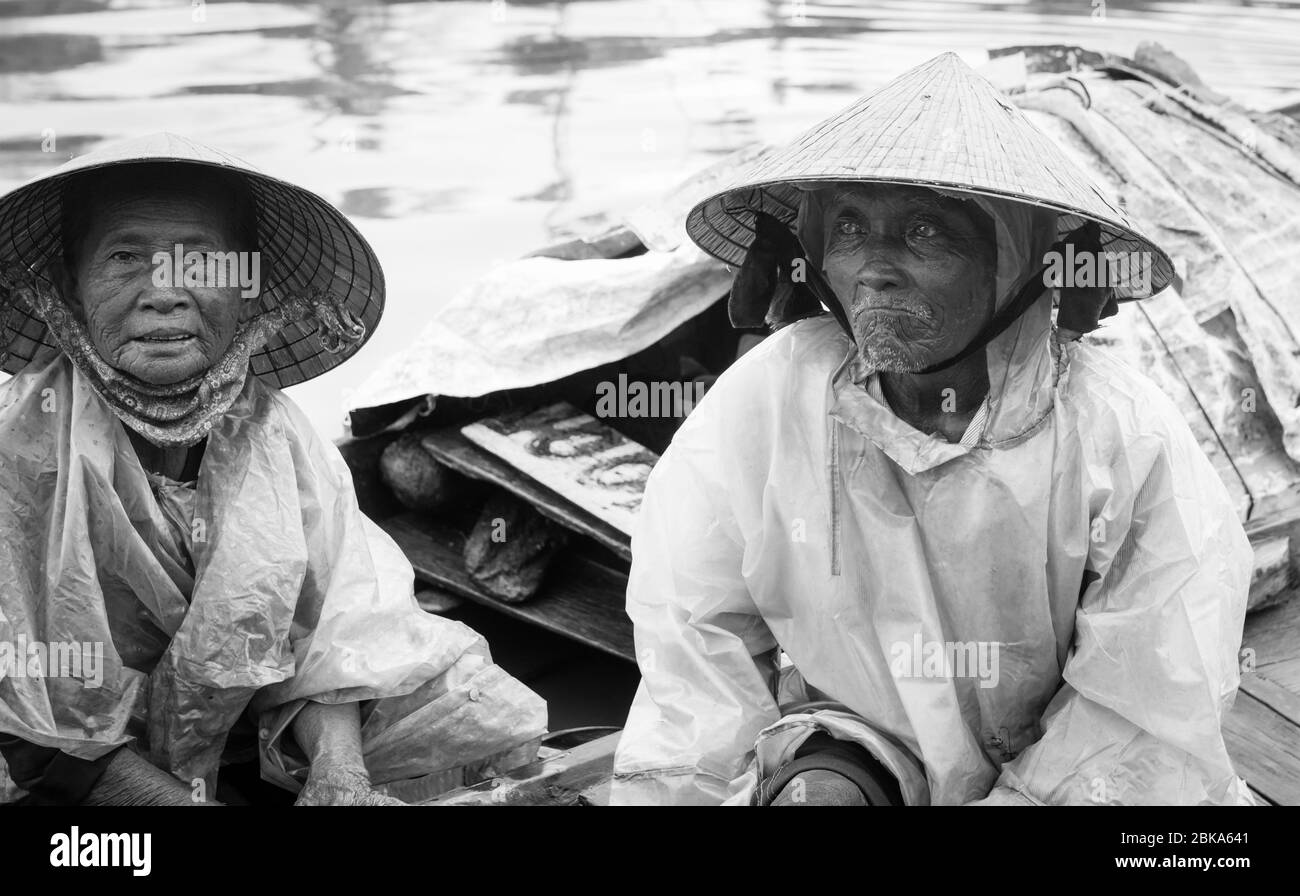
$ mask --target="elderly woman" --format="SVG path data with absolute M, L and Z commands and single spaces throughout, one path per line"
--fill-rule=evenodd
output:
M 1174 405 L 1141 375 L 1078 338 L 1123 299 L 1142 298 L 1170 282 L 1169 260 L 989 83 L 949 53 L 909 72 L 788 146 L 764 156 L 731 188 L 693 209 L 687 229 L 702 248 L 740 268 L 732 298 L 733 321 L 787 324 L 731 367 L 685 423 L 650 478 L 634 539 L 628 603 L 643 677 L 616 758 L 615 802 L 811 804 L 1226 804 L 1251 802 L 1226 753 L 1219 723 L 1239 684 L 1237 661 L 1253 555 L 1225 489 Z M 1075 253 L 1120 253 L 1142 264 L 1120 283 L 1052 282 L 1051 260 L 1067 243 Z
M 545 704 L 492 663 L 484 641 L 462 625 L 421 612 L 412 595 L 412 570 L 396 546 L 359 512 L 347 467 L 279 389 L 321 374 L 353 355 L 380 318 L 384 292 L 379 262 L 353 225 L 322 199 L 191 141 L 163 133 L 92 152 L 0 199 L 0 362 L 14 376 L 0 391 L 0 641 L 23 645 L 24 669 L 0 668 L 0 802 L 193 804 L 213 801 L 221 764 L 259 757 L 261 777 L 298 794 L 298 804 L 396 803 L 378 791 L 430 795 L 488 770 L 528 760 L 545 725 Z

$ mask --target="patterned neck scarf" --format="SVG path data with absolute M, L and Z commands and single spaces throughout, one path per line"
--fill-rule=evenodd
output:
M 9 288 L 11 301 L 21 301 L 48 326 L 52 338 L 122 422 L 162 449 L 188 447 L 200 442 L 237 399 L 247 378 L 250 355 L 262 347 L 268 338 L 290 323 L 312 317 L 319 323 L 325 350 L 334 352 L 363 337 L 366 329 L 334 296 L 316 291 L 306 298 L 294 298 L 241 324 L 226 352 L 204 372 L 179 382 L 161 385 L 149 383 L 110 366 L 97 352 L 84 326 L 47 282 L 28 271 L 19 276 L 7 276 L 0 285 Z

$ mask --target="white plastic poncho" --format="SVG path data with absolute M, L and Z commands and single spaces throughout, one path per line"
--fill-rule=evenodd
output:
M 228 731 L 247 709 L 258 720 L 263 777 L 296 791 L 306 776 L 304 762 L 282 747 L 287 726 L 307 700 L 329 703 L 362 701 L 363 756 L 375 785 L 414 779 L 454 787 L 464 766 L 527 761 L 546 728 L 545 702 L 492 663 L 485 641 L 467 626 L 422 612 L 412 596 L 413 570 L 395 544 L 358 510 L 349 471 L 336 447 L 320 439 L 300 411 L 280 392 L 249 376 L 240 396 L 210 434 L 194 490 L 150 479 L 140 465 L 122 425 L 65 356 L 9 380 L 0 396 L 0 643 L 98 645 L 104 659 L 92 682 L 50 667 L 43 676 L 0 667 L 0 731 L 89 760 L 133 739 L 149 759 L 187 784 L 202 778 L 211 794 Z M 0 799 L 16 794 L 0 760 Z
M 687 419 L 651 475 L 635 533 L 627 603 L 643 677 L 616 754 L 613 803 L 745 803 L 816 728 L 862 744 L 898 776 L 907 804 L 1021 803 L 1228 804 L 1252 802 L 1227 755 L 1219 724 L 1239 684 L 1238 654 L 1252 563 L 1251 549 L 1223 485 L 1172 402 L 1141 375 L 1089 344 L 1058 344 L 1051 330 L 1051 302 L 1045 297 L 987 347 L 990 389 L 982 428 L 968 446 L 918 432 L 853 379 L 855 352 L 829 316 L 801 321 L 776 333 L 733 365 Z M 1012 203 L 978 200 L 998 223 L 998 294 L 1005 302 L 1044 248 L 1019 238 L 1046 230 Z M 839 708 L 802 711 L 791 705 L 806 698 L 835 700 Z M 782 651 L 794 668 L 779 669 Z

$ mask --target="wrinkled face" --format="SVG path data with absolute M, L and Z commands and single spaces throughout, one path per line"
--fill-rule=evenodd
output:
M 152 384 L 176 383 L 205 371 L 231 346 L 245 303 L 238 282 L 223 286 L 184 286 L 184 279 L 164 278 L 166 285 L 157 285 L 155 253 L 163 252 L 170 259 L 178 242 L 186 253 L 246 251 L 249 247 L 239 245 L 233 210 L 220 196 L 202 192 L 122 190 L 99 197 L 90 205 L 88 227 L 66 269 L 65 298 L 86 326 L 95 349 L 109 365 Z
M 823 231 L 825 236 L 823 266 L 830 286 L 846 308 L 863 360 L 876 370 L 914 372 L 951 357 L 963 350 L 993 315 L 995 302 L 996 238 L 990 221 L 965 203 L 919 187 L 888 185 L 856 185 L 836 190 L 824 204 Z

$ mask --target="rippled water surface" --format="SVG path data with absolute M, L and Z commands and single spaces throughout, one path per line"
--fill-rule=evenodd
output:
M 954 50 L 977 66 L 992 47 L 1038 43 L 1066 43 L 1130 54 L 1141 40 L 1157 40 L 1190 62 L 1208 84 L 1248 105 L 1271 108 L 1300 103 L 1300 3 L 979 2 L 916 0 L 875 3 L 797 3 L 754 0 L 603 0 L 535 3 L 330 0 L 302 4 L 64 0 L 0 0 L 0 191 L 107 140 L 162 129 L 193 136 L 321 193 L 351 215 L 378 251 L 389 277 L 389 312 L 374 338 L 351 363 L 291 392 L 328 436 L 340 434 L 345 391 L 403 344 L 443 300 L 490 264 L 525 252 L 607 210 L 630 209 L 699 167 L 748 142 L 786 139 L 890 77 L 942 50 Z M 43 138 L 51 134 L 55 151 L 42 152 Z

